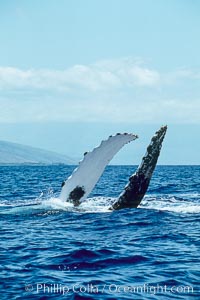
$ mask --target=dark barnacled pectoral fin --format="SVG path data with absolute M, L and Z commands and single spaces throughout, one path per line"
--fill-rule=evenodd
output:
M 141 164 L 138 168 L 136 172 L 129 178 L 129 182 L 119 197 L 114 203 L 109 210 L 116 210 L 124 208 L 135 208 L 139 205 L 143 198 L 147 190 L 154 170 L 159 156 L 162 145 L 163 140 L 165 136 L 167 130 L 167 126 L 162 126 L 155 134 L 151 140 L 150 144 L 147 148 L 147 152 L 143 158 Z

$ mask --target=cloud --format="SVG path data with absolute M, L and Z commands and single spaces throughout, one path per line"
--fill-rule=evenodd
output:
M 152 99 L 148 101 L 143 101 L 140 99 L 135 101 L 128 96 L 125 101 L 121 100 L 116 102 L 112 99 L 108 101 L 106 97 L 93 101 L 94 99 L 90 98 L 83 100 L 81 99 L 71 100 L 63 98 L 56 99 L 49 97 L 40 101 L 37 99 L 34 101 L 20 101 L 17 99 L 5 99 L 7 100 L 0 99 L 0 122 L 4 123 L 27 122 L 55 122 L 94 122 L 129 123 L 157 123 L 161 124 L 170 123 L 199 123 L 200 99 L 196 99 L 187 102 L 180 99 Z
M 32 69 L 28 70 L 23 70 L 10 67 L 0 67 L 0 90 L 21 89 L 49 89 L 59 91 L 72 90 L 76 88 L 82 88 L 91 91 L 95 91 L 119 88 L 123 86 L 155 86 L 159 81 L 159 74 L 158 72 L 139 65 L 135 61 L 125 60 L 121 60 L 117 61 L 105 61 L 89 65 L 76 65 L 70 68 L 63 70 L 52 70 L 42 69 L 36 70 Z
M 99 62 L 95 65 L 97 68 L 106 70 L 110 72 L 119 78 L 121 85 L 126 86 L 142 86 L 146 87 L 155 86 L 159 84 L 160 80 L 160 75 L 158 71 L 145 67 L 142 61 L 140 60 L 136 60 L 132 58 L 123 58 L 125 59 L 117 60 L 106 60 Z
M 141 61 L 129 58 L 114 60 L 103 60 L 90 65 L 76 65 L 64 70 L 57 70 L 37 69 L 23 70 L 10 67 L 0 67 L 0 88 L 1 92 L 0 101 L 0 122 L 42 122 L 53 121 L 76 122 L 91 122 L 95 121 L 102 122 L 129 122 L 136 123 L 140 122 L 147 123 L 167 123 L 172 122 L 177 123 L 200 123 L 200 117 L 197 112 L 200 110 L 200 87 L 199 89 L 200 72 L 187 69 L 174 70 L 165 73 L 148 67 Z

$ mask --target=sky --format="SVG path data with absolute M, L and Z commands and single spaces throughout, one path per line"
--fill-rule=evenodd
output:
M 76 158 L 81 158 L 84 152 L 91 150 L 110 135 L 119 132 L 132 132 L 139 135 L 139 139 L 124 147 L 112 162 L 118 164 L 139 164 L 146 147 L 155 131 L 162 125 L 168 124 L 168 130 L 159 161 L 160 164 L 199 164 L 200 142 L 200 34 L 199 1 L 173 0 L 58 0 L 17 0 L 7 1 L 0 1 L 0 139 L 29 145 L 66 154 Z

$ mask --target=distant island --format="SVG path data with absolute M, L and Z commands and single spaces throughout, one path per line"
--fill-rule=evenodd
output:
M 0 141 L 0 164 L 55 164 L 65 164 L 72 165 L 77 164 L 77 161 L 74 159 L 62 154 L 59 154 L 55 152 L 42 149 L 20 144 L 4 141 Z

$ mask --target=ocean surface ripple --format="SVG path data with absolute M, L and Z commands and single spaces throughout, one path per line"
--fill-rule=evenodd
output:
M 199 284 L 200 268 L 199 258 L 200 248 L 199 222 L 200 218 L 200 166 L 157 166 L 147 193 L 138 209 L 127 209 L 111 212 L 107 209 L 123 189 L 136 167 L 126 166 L 108 166 L 88 199 L 77 208 L 68 203 L 64 203 L 58 199 L 62 181 L 70 175 L 75 166 L 53 165 L 51 166 L 0 166 L 0 229 L 1 233 L 0 246 L 1 299 L 144 299 L 200 299 L 200 288 Z

